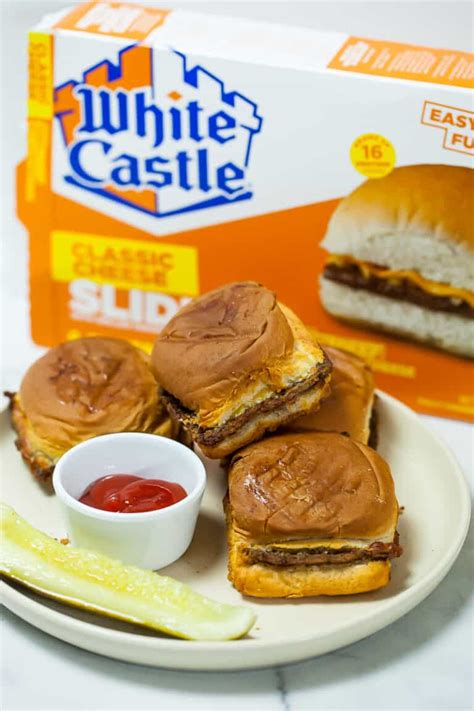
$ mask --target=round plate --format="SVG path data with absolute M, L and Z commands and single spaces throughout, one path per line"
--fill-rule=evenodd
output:
M 208 484 L 194 540 L 184 557 L 163 572 L 191 585 L 199 592 L 221 601 L 252 606 L 259 617 L 248 638 L 230 642 L 192 642 L 168 638 L 143 629 L 77 610 L 40 597 L 24 588 L 8 583 L 2 583 L 4 604 L 14 613 L 45 632 L 84 649 L 121 660 L 166 668 L 193 670 L 232 670 L 256 668 L 298 661 L 328 652 L 361 639 L 392 623 L 418 604 L 436 587 L 451 567 L 460 550 L 467 532 L 470 514 L 470 500 L 467 486 L 454 458 L 412 411 L 388 395 L 379 392 L 379 452 L 390 462 L 399 502 L 405 509 L 399 523 L 400 538 L 405 552 L 392 566 L 392 580 L 386 589 L 357 596 L 295 600 L 257 600 L 242 597 L 227 580 L 226 539 L 222 503 L 225 487 L 225 474 L 216 462 L 206 461 Z M 57 537 L 67 535 L 53 494 L 45 492 L 34 480 L 16 451 L 7 413 L 0 415 L 0 451 L 3 464 L 2 494 L 4 499 L 35 526 Z

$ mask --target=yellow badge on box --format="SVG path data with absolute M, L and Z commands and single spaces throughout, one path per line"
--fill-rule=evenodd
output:
M 350 158 L 353 165 L 356 170 L 363 175 L 369 178 L 381 178 L 389 174 L 394 169 L 396 162 L 396 152 L 391 142 L 383 136 L 378 134 L 364 134 L 355 139 L 350 150 Z
M 160 242 L 155 244 L 145 241 L 63 231 L 53 231 L 51 235 L 51 273 L 54 280 L 66 282 L 81 278 L 90 279 L 99 284 L 111 284 L 117 287 L 127 289 L 135 288 L 172 294 L 186 294 L 192 296 L 199 294 L 198 263 L 197 251 L 194 247 L 169 244 Z

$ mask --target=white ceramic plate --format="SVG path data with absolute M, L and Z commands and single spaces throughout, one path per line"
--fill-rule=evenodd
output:
M 25 589 L 2 582 L 4 604 L 14 613 L 45 632 L 84 649 L 121 660 L 160 667 L 191 670 L 238 670 L 288 663 L 329 652 L 368 636 L 395 621 L 423 600 L 442 580 L 458 555 L 468 528 L 470 513 L 469 491 L 457 464 L 450 453 L 409 409 L 390 396 L 379 393 L 379 451 L 391 464 L 398 500 L 405 508 L 398 527 L 405 554 L 393 563 L 391 584 L 381 591 L 342 598 L 316 598 L 297 601 L 260 601 L 242 598 L 227 580 L 226 544 L 222 504 L 225 487 L 224 473 L 217 464 L 207 461 L 208 485 L 194 540 L 184 558 L 163 571 L 191 585 L 199 592 L 225 602 L 251 605 L 259 616 L 250 637 L 238 641 L 215 643 L 177 640 L 87 613 L 44 599 Z M 38 528 L 59 538 L 66 534 L 54 496 L 46 494 L 34 480 L 17 453 L 6 413 L 2 413 L 0 421 L 0 454 L 2 462 L 2 498 Z

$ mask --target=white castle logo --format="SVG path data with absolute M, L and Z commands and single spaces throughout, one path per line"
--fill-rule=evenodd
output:
M 87 70 L 80 81 L 72 80 L 55 89 L 55 115 L 61 125 L 68 166 L 64 179 L 67 183 L 153 215 L 157 218 L 249 199 L 252 195 L 248 174 L 254 135 L 260 132 L 262 124 L 257 105 L 240 93 L 227 90 L 223 82 L 200 65 L 190 67 L 186 56 L 174 50 L 155 50 L 138 45 L 120 51 L 117 65 L 103 62 Z M 133 64 L 134 72 L 131 89 L 129 67 Z M 98 73 L 107 78 L 98 84 L 96 80 Z M 137 72 L 137 53 L 141 53 L 139 65 L 141 70 Z

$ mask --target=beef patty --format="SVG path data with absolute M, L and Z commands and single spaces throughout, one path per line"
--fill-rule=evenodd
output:
M 166 391 L 161 392 L 171 414 L 181 422 L 185 428 L 191 431 L 193 437 L 197 443 L 212 446 L 220 442 L 237 431 L 255 417 L 260 414 L 270 412 L 278 408 L 291 403 L 302 394 L 320 382 L 324 382 L 331 370 L 331 363 L 326 357 L 323 362 L 317 365 L 314 374 L 305 380 L 300 381 L 254 405 L 250 405 L 245 411 L 236 417 L 231 418 L 224 423 L 211 428 L 203 428 L 199 426 L 197 414 L 183 407 L 179 401 Z
M 396 279 L 381 279 L 374 275 L 365 276 L 357 264 L 338 265 L 334 264 L 327 264 L 324 269 L 323 276 L 328 280 L 343 284 L 355 289 L 361 289 L 376 293 L 391 299 L 410 302 L 433 311 L 440 311 L 454 314 L 469 319 L 474 319 L 474 309 L 468 302 L 456 297 L 438 296 L 427 292 L 406 278 Z
M 244 550 L 244 554 L 247 558 L 249 564 L 261 563 L 278 566 L 305 565 L 333 565 L 348 564 L 356 562 L 365 562 L 375 560 L 386 560 L 400 556 L 403 551 L 399 543 L 398 531 L 392 543 L 374 542 L 366 548 L 357 548 L 345 547 L 337 549 L 321 547 L 313 548 L 304 548 L 304 544 L 299 549 L 280 549 L 274 546 L 256 547 L 250 546 Z

